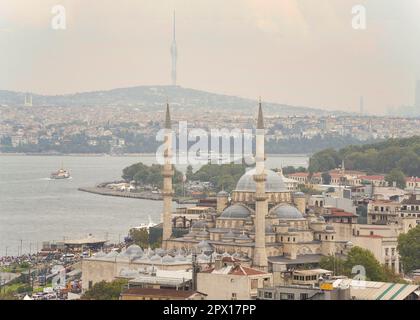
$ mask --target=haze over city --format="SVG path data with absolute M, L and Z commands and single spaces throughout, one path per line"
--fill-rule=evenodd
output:
M 178 71 L 178 85 L 191 88 L 251 98 L 262 96 L 268 101 L 334 110 L 359 111 L 359 96 L 364 96 L 366 113 L 381 114 L 388 108 L 414 104 L 415 82 L 418 77 L 420 49 L 420 26 L 417 19 L 420 8 L 420 1 L 413 0 L 399 1 L 384 0 L 354 1 L 267 0 L 201 1 L 97 1 L 44 1 L 2 0 L 0 4 L 0 89 L 48 94 L 59 94 L 144 85 L 165 85 L 171 83 L 170 45 L 172 40 L 172 13 L 175 8 L 177 19 Z M 67 25 L 65 30 L 52 30 L 51 25 L 51 8 L 58 4 L 65 6 Z M 355 30 L 352 26 L 352 7 L 359 4 L 366 6 L 366 30 Z

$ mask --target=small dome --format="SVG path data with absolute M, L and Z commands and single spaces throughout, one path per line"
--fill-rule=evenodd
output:
M 265 170 L 264 172 L 267 176 L 265 187 L 265 191 L 270 193 L 273 192 L 289 192 L 281 176 L 275 172 L 271 170 Z M 239 180 L 236 186 L 235 191 L 242 192 L 256 192 L 256 184 L 254 180 L 254 176 L 256 173 L 255 167 L 254 169 L 247 171 Z
M 241 219 L 245 219 L 250 218 L 251 213 L 249 209 L 246 207 L 242 205 L 238 204 L 235 204 L 228 207 L 224 210 L 220 216 L 222 218 Z
M 196 247 L 200 250 L 202 251 L 200 252 L 213 252 L 213 248 L 212 247 L 208 242 L 203 240 L 199 243 L 198 243 Z
M 243 240 L 248 240 L 251 239 L 247 236 L 249 235 L 244 234 L 242 234 L 238 236 L 238 239 Z
M 106 258 L 114 258 L 118 256 L 120 254 L 116 251 L 113 251 L 109 252 L 106 256 Z
M 297 198 L 301 197 L 299 198 L 305 197 L 305 194 L 302 192 L 296 192 L 292 195 L 295 197 L 299 197 Z
M 223 239 L 231 239 L 235 238 L 235 234 L 230 230 L 230 231 L 226 233 L 223 235 Z
M 161 248 L 157 248 L 156 250 L 155 248 L 155 254 L 160 256 L 163 257 L 166 253 L 166 251 L 165 250 Z
M 206 255 L 203 253 L 201 253 L 201 254 L 197 256 L 198 261 L 199 260 L 203 260 L 206 261 L 210 260 L 210 257 Z
M 174 259 L 176 261 L 182 262 L 187 260 L 185 256 L 180 254 L 179 254 L 175 256 Z
M 160 261 L 162 260 L 162 257 L 160 255 L 156 254 L 150 258 L 150 261 L 155 261 L 153 262 Z
M 346 244 L 346 247 L 353 247 L 353 243 L 350 241 L 349 240 Z
M 227 192 L 223 190 L 217 193 L 217 197 L 227 197 L 229 196 L 228 192 Z
M 209 236 L 209 232 L 205 230 L 201 230 L 203 231 L 200 231 L 197 235 L 201 237 L 205 237 Z
M 165 255 L 162 259 L 162 263 L 171 263 L 175 261 L 175 260 L 172 256 L 168 255 Z
M 125 252 L 126 255 L 133 256 L 138 256 L 143 254 L 143 251 L 140 246 L 134 244 L 134 245 L 129 246 Z
M 327 225 L 326 228 L 327 231 L 334 231 L 335 229 L 334 230 L 334 226 L 330 225 Z
M 271 212 L 271 214 L 276 216 L 281 219 L 286 220 L 297 220 L 304 219 L 303 215 L 302 214 L 299 210 L 294 207 L 290 205 L 281 205 L 279 206 L 274 208 Z

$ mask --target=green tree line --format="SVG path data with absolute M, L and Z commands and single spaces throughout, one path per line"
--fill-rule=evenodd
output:
M 389 173 L 394 169 L 400 171 L 406 176 L 420 176 L 420 136 L 415 136 L 410 138 L 392 139 L 379 143 L 363 145 L 351 145 L 339 150 L 333 149 L 326 149 L 316 153 L 310 158 L 309 172 L 324 172 L 339 167 L 344 159 L 346 169 L 366 171 L 368 174 L 379 173 Z

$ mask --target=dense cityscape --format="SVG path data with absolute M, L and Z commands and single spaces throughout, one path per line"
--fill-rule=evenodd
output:
M 413 0 L 398 5 L 352 4 L 330 1 L 317 5 L 293 0 L 226 2 L 223 9 L 212 1 L 145 4 L 144 0 L 122 4 L 92 0 L 90 4 L 53 4 L 51 0 L 42 0 L 45 6 L 6 1 L 0 7 L 4 21 L 0 25 L 0 67 L 7 75 L 0 74 L 0 304 L 31 300 L 37 306 L 44 301 L 76 301 L 81 304 L 96 301 L 132 301 L 137 311 L 143 307 L 158 319 L 232 316 L 253 319 L 262 317 L 263 311 L 279 316 L 280 302 L 298 302 L 298 309 L 310 300 L 352 304 L 358 301 L 403 302 L 416 305 L 420 299 L 420 85 L 418 4 Z M 306 311 L 325 315 L 332 310 L 319 305 Z
M 12 153 L 82 153 L 86 154 L 93 153 L 121 154 L 130 153 L 154 153 L 159 144 L 156 140 L 156 135 L 163 123 L 158 120 L 163 114 L 162 104 L 138 107 L 130 106 L 121 107 L 111 106 L 48 107 L 42 106 L 0 106 L 0 151 Z M 266 123 L 267 129 L 267 153 L 312 153 L 329 147 L 340 148 L 350 144 L 361 144 L 393 138 L 403 138 L 420 135 L 420 120 L 416 118 L 396 118 L 362 115 L 295 115 L 284 116 L 283 109 L 280 105 L 277 111 L 273 111 L 267 115 Z M 207 111 L 205 106 L 192 104 L 189 108 L 174 106 L 175 121 L 186 121 L 193 128 L 208 130 L 212 128 L 226 128 L 230 130 L 237 128 L 250 129 L 252 125 L 247 111 L 236 112 L 234 117 L 228 117 L 225 110 Z

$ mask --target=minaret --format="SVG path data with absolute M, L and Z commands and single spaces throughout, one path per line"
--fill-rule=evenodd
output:
M 176 34 L 176 19 L 175 12 L 174 10 L 173 17 L 173 38 L 171 48 L 172 66 L 171 77 L 172 81 L 172 85 L 175 86 L 177 85 L 177 53 Z
M 256 203 L 255 208 L 255 244 L 253 260 L 253 265 L 258 268 L 265 269 L 268 267 L 267 255 L 266 253 L 265 230 L 265 218 L 268 213 L 268 204 L 265 189 L 266 178 L 265 167 L 265 153 L 264 149 L 265 141 L 265 133 L 262 108 L 260 98 L 256 135 L 256 173 L 254 176 L 254 180 L 256 183 L 256 190 L 255 199 Z
M 165 118 L 165 141 L 164 164 L 162 173 L 163 177 L 163 226 L 162 245 L 163 249 L 167 247 L 167 240 L 171 239 L 172 231 L 172 198 L 173 196 L 172 179 L 174 175 L 174 172 L 172 164 L 172 133 L 170 113 L 169 109 L 169 105 L 167 102 L 167 106 Z

